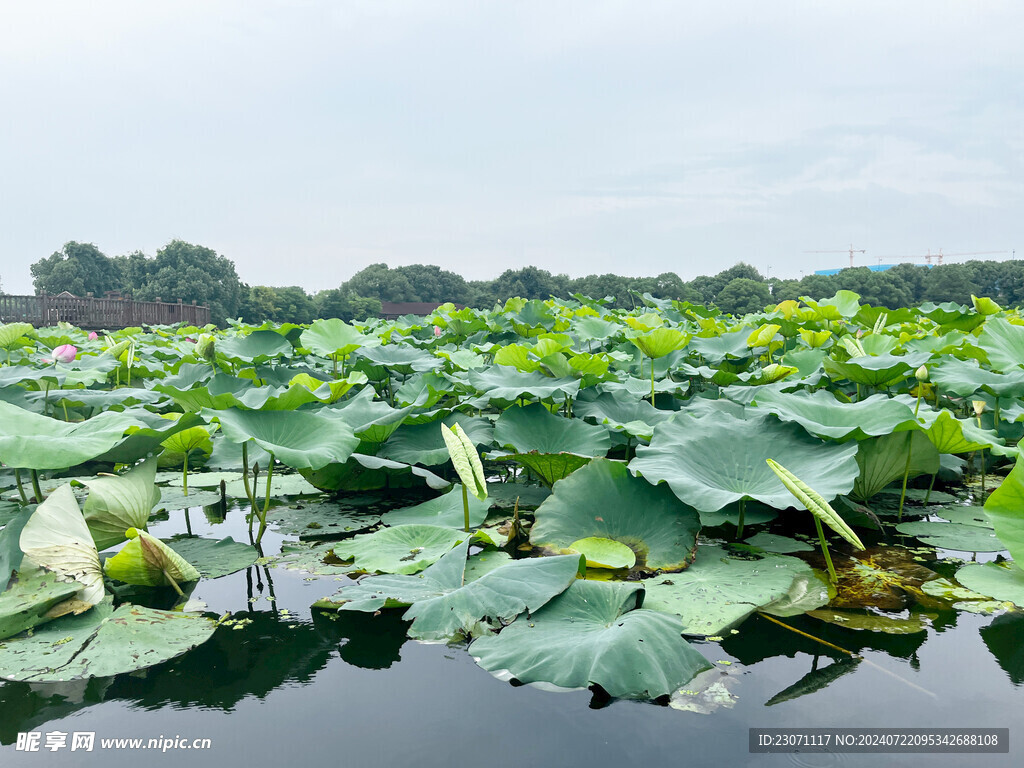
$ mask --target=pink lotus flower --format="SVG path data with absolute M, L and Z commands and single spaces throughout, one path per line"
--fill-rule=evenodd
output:
M 98 335 L 97 332 L 93 331 L 88 334 L 88 340 L 92 341 L 98 339 Z
M 78 351 L 75 346 L 68 344 L 57 346 L 53 351 L 53 357 L 52 362 L 70 363 L 75 360 Z M 51 359 L 46 359 L 45 362 L 51 362 Z
M 433 330 L 434 332 L 435 337 L 440 337 L 442 334 L 442 329 L 438 326 L 434 326 Z

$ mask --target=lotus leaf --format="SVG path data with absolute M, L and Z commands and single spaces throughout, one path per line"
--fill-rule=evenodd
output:
M 126 414 L 107 411 L 80 423 L 65 422 L 34 413 L 0 400 L 0 461 L 10 467 L 42 469 L 61 469 L 72 467 L 95 458 L 117 445 L 129 428 L 137 423 Z
M 655 487 L 630 475 L 625 465 L 605 459 L 597 459 L 587 466 L 555 484 L 552 495 L 538 507 L 530 534 L 531 544 L 566 551 L 579 539 L 590 537 L 610 539 L 629 546 L 638 556 L 639 567 L 648 570 L 674 571 L 686 568 L 693 558 L 700 524 L 698 512 L 678 500 L 668 489 Z
M 160 611 L 129 604 L 121 605 L 115 612 L 109 599 L 82 615 L 63 617 L 35 631 L 31 637 L 21 637 L 0 646 L 0 676 L 8 680 L 39 683 L 59 682 L 96 677 L 105 677 L 143 669 L 176 657 L 203 643 L 213 635 L 216 624 L 202 615 Z
M 761 532 L 745 540 L 746 544 L 768 552 L 779 554 L 786 554 L 803 551 L 813 551 L 814 547 L 806 542 L 775 534 Z
M 74 597 L 82 589 L 79 584 L 61 579 L 57 575 L 35 567 L 21 569 L 17 580 L 13 581 L 4 591 L 0 591 L 0 641 L 50 620 L 49 612 Z M 0 677 L 5 669 L 0 662 Z M 0 654 L 4 646 L 0 642 Z
M 125 531 L 129 528 L 145 529 L 151 512 L 160 499 L 161 492 L 154 484 L 157 460 L 149 459 L 123 475 L 110 477 L 99 477 L 85 481 L 90 493 L 82 510 L 97 549 L 102 550 L 125 541 Z
M 912 614 L 910 618 L 903 618 L 891 617 L 873 613 L 834 610 L 829 608 L 809 611 L 807 615 L 829 623 L 838 625 L 850 630 L 863 630 L 893 634 L 912 634 L 926 631 L 928 625 L 920 614 Z
M 592 388 L 581 392 L 579 397 L 573 405 L 574 412 L 583 418 L 589 418 L 614 430 L 624 432 L 634 437 L 650 439 L 656 425 L 671 417 L 671 413 L 656 409 L 649 402 L 631 397 L 621 392 L 604 392 L 597 394 Z
M 494 673 L 505 673 L 523 683 L 543 682 L 566 688 L 581 688 L 596 684 L 615 698 L 655 698 L 672 693 L 711 665 L 681 637 L 678 619 L 659 612 L 640 609 L 644 589 L 635 583 L 575 581 L 568 589 L 526 620 L 522 616 L 496 636 L 479 638 L 470 646 L 470 651 L 480 666 Z
M 286 474 L 275 472 L 271 480 L 271 495 L 275 497 L 286 495 L 291 496 L 320 494 L 320 490 L 311 484 L 298 474 Z M 225 493 L 231 497 L 244 499 L 246 496 L 243 479 L 237 479 L 225 484 Z M 258 481 L 258 489 L 253 489 L 257 497 L 265 493 L 266 485 L 263 467 L 261 464 L 261 475 Z
M 842 441 L 849 439 L 858 439 L 918 428 L 912 408 L 903 403 L 880 394 L 871 396 L 858 403 L 841 403 L 829 391 L 799 392 L 790 394 L 769 390 L 760 390 L 755 394 L 757 409 L 775 414 L 781 421 L 796 421 L 811 435 Z
M 217 340 L 216 351 L 225 357 L 237 360 L 256 362 L 291 353 L 293 348 L 284 336 L 272 330 L 255 330 L 244 336 L 236 336 Z
M 978 428 L 974 422 L 955 418 L 949 411 L 929 411 L 921 412 L 921 420 L 925 427 L 925 433 L 939 453 L 966 453 L 1002 444 L 1002 440 L 993 433 Z
M 1016 562 L 1024 562 L 1024 460 L 1018 457 L 1012 470 L 996 490 L 992 492 L 985 503 L 984 510 L 999 539 Z
M 325 357 L 345 357 L 358 349 L 368 341 L 367 337 L 362 334 L 354 327 L 337 318 L 315 320 L 308 329 L 302 332 L 300 339 L 301 346 L 311 350 L 316 354 Z
M 403 425 L 394 432 L 378 453 L 381 457 L 411 464 L 420 464 L 426 466 L 434 466 L 446 463 L 449 458 L 449 453 L 436 421 L 431 421 L 423 424 Z M 450 427 L 456 423 L 460 425 L 475 447 L 487 447 L 492 443 L 493 425 L 488 419 L 468 416 L 461 413 L 453 413 L 443 418 L 440 422 Z
M 4 525 L 0 533 L 0 594 L 6 589 L 13 572 L 20 569 L 23 555 L 20 545 L 20 534 L 25 524 L 33 512 L 34 508 L 23 509 L 18 506 L 17 513 L 8 518 L 0 517 L 0 524 Z
M 252 546 L 235 541 L 229 537 L 220 540 L 203 538 L 195 536 L 181 536 L 163 540 L 167 545 L 196 569 L 202 577 L 213 579 L 222 577 L 246 568 L 254 563 L 259 555 L 258 551 Z
M 860 471 L 850 495 L 859 500 L 867 501 L 888 485 L 906 475 L 911 478 L 923 474 L 936 474 L 939 468 L 939 453 L 925 433 L 918 432 L 907 432 L 887 435 L 862 441 L 858 445 L 856 461 Z M 910 453 L 910 463 L 906 461 Z
M 452 489 L 438 497 L 416 505 L 387 512 L 381 518 L 382 522 L 389 526 L 412 524 L 427 524 L 462 529 L 464 522 L 464 512 L 462 498 L 462 487 L 456 484 Z M 470 519 L 470 527 L 478 527 L 485 520 L 490 505 L 486 499 L 482 500 L 471 494 L 469 499 Z
M 179 510 L 212 505 L 221 502 L 221 496 L 219 492 L 200 490 L 194 490 L 186 494 L 182 488 L 163 488 L 161 492 L 161 497 L 156 506 L 156 510 Z
M 364 346 L 357 351 L 358 355 L 366 359 L 375 365 L 384 367 L 405 374 L 428 371 L 442 367 L 443 362 L 427 352 L 406 345 L 394 344 L 388 344 L 379 346 Z
M 979 526 L 948 522 L 915 521 L 898 524 L 896 530 L 903 534 L 917 538 L 928 545 L 950 550 L 976 552 L 998 552 L 1005 548 L 992 529 Z
M 449 452 L 453 466 L 462 482 L 464 491 L 468 490 L 478 499 L 482 501 L 487 498 L 487 485 L 481 461 L 471 440 L 457 423 L 452 428 L 442 423 L 439 428 Z M 469 511 L 466 505 L 465 510 L 466 527 L 468 528 Z
M 466 535 L 445 527 L 429 525 L 402 525 L 383 529 L 372 533 L 359 535 L 336 544 L 334 550 L 336 556 L 342 560 L 354 560 L 354 565 L 361 570 L 368 572 L 411 574 L 417 573 L 438 560 L 441 556 L 466 539 Z
M 479 392 L 484 393 L 484 400 L 500 404 L 513 402 L 522 397 L 533 397 L 541 400 L 551 398 L 560 400 L 567 396 L 574 398 L 580 389 L 581 381 L 574 379 L 553 379 L 537 372 L 526 373 L 512 370 L 504 366 L 493 365 L 486 368 L 468 371 L 469 384 Z
M 389 488 L 413 487 L 421 481 L 431 488 L 437 490 L 450 488 L 450 482 L 423 468 L 375 456 L 353 453 L 346 462 L 329 464 L 320 470 L 299 470 L 303 477 L 315 487 L 323 491 L 362 491 Z
M 798 558 L 771 554 L 756 560 L 743 560 L 731 557 L 719 547 L 701 547 L 693 564 L 685 572 L 658 577 L 643 581 L 648 593 L 644 604 L 647 608 L 679 616 L 682 620 L 682 633 L 692 635 L 719 635 L 740 623 L 760 607 L 781 599 L 787 595 L 797 577 L 811 575 L 811 568 Z
M 1000 317 L 990 317 L 985 319 L 984 327 L 978 338 L 978 345 L 986 354 L 989 362 L 995 370 L 1006 372 L 1015 371 L 1024 363 L 1024 327 L 1010 323 L 1007 319 Z
M 336 537 L 359 532 L 378 525 L 381 521 L 381 517 L 341 503 L 330 502 L 314 503 L 272 508 L 268 515 L 269 521 L 280 533 L 310 538 Z
M 296 411 L 249 411 L 234 409 L 215 411 L 204 409 L 203 418 L 218 420 L 226 437 L 233 442 L 242 443 L 250 439 L 287 465 L 297 469 L 320 469 L 333 462 L 345 462 L 360 443 L 348 425 L 339 419 L 325 416 L 318 412 Z
M 956 580 L 962 585 L 975 592 L 1003 601 L 1011 602 L 1020 607 L 1024 607 L 1024 572 L 1014 563 L 1001 563 L 989 562 L 984 564 L 972 563 L 961 567 L 956 573 Z
M 587 568 L 627 569 L 632 568 L 636 562 L 636 556 L 632 549 L 624 544 L 610 539 L 598 537 L 587 537 L 574 542 L 569 546 L 569 550 L 579 553 L 584 556 Z
M 22 529 L 20 537 L 20 545 L 25 557 L 40 567 L 53 572 L 68 581 L 74 580 L 78 586 L 81 600 L 94 606 L 104 598 L 103 571 L 100 565 L 97 549 L 81 511 L 69 485 L 63 485 L 54 491 L 42 504 L 38 505 Z
M 927 362 L 930 357 L 929 353 L 913 353 L 902 356 L 888 354 L 875 356 L 861 356 L 842 362 L 826 357 L 823 361 L 826 373 L 835 380 L 845 379 L 855 383 L 881 388 L 893 385 L 910 375 L 921 365 Z
M 797 573 L 786 595 L 761 607 L 760 612 L 775 616 L 784 617 L 796 616 L 828 604 L 836 594 L 835 588 L 826 575 L 812 569 L 805 573 Z
M 858 473 L 856 444 L 829 444 L 811 437 L 798 425 L 781 423 L 768 415 L 745 420 L 723 413 L 717 416 L 686 420 L 678 417 L 657 427 L 650 445 L 638 447 L 636 457 L 629 465 L 630 471 L 654 484 L 665 482 L 681 500 L 699 510 L 717 510 L 732 502 L 751 497 L 781 510 L 798 504 L 765 461 L 775 456 L 785 456 L 788 469 L 814 488 L 825 500 L 850 492 Z
M 947 357 L 938 366 L 929 366 L 929 380 L 939 385 L 942 391 L 954 394 L 960 397 L 969 397 L 982 389 L 1001 397 L 1024 397 L 1024 370 L 1014 368 L 1003 374 L 983 368 L 974 360 L 961 360 L 955 357 Z
M 130 540 L 119 552 L 105 561 L 104 569 L 108 577 L 128 584 L 142 586 L 176 586 L 182 583 L 196 581 L 201 577 L 199 571 L 165 543 L 144 531 L 132 528 L 125 532 Z
M 551 414 L 542 404 L 532 404 L 525 407 L 510 408 L 504 411 L 495 424 L 494 439 L 496 443 L 520 454 L 535 452 L 543 454 L 571 453 L 588 457 L 603 456 L 609 450 L 611 443 L 608 430 L 602 426 L 591 425 L 577 419 L 568 419 Z

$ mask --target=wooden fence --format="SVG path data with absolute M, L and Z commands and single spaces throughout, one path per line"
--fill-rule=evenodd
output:
M 61 321 L 89 330 L 112 329 L 144 325 L 165 325 L 183 322 L 194 325 L 203 326 L 210 322 L 210 308 L 194 303 L 186 304 L 179 300 L 175 303 L 158 301 L 146 302 L 115 298 L 77 297 L 64 295 L 54 296 L 43 293 L 35 296 L 0 295 L 0 323 L 27 322 L 36 327 L 52 326 Z

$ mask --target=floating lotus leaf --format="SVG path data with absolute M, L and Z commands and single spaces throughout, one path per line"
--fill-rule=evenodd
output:
M 380 519 L 388 526 L 411 524 L 427 524 L 462 529 L 464 522 L 464 513 L 461 485 L 455 485 L 451 490 L 438 497 L 416 505 L 387 512 Z M 477 527 L 482 524 L 487 515 L 490 504 L 486 499 L 482 500 L 469 493 L 470 527 Z
M 199 571 L 161 540 L 154 537 L 146 532 L 132 528 L 125 533 L 130 540 L 115 556 L 107 558 L 104 564 L 104 572 L 111 578 L 128 584 L 140 586 L 169 586 L 198 580 L 200 575 Z
M 534 612 L 568 587 L 584 569 L 581 557 L 575 556 L 524 559 L 501 565 L 468 582 L 464 577 L 469 541 L 454 549 L 417 576 L 385 575 L 365 578 L 357 584 L 342 588 L 332 599 L 345 601 L 339 609 L 373 612 L 385 607 L 411 606 L 402 617 L 413 622 L 408 635 L 423 640 L 447 640 L 470 634 L 478 636 L 509 622 L 524 611 Z
M 989 562 L 984 564 L 972 563 L 961 567 L 956 573 L 955 579 L 965 587 L 975 592 L 1003 601 L 1011 602 L 1024 609 L 1024 572 L 1014 563 L 1001 563 Z
M 915 521 L 898 524 L 895 529 L 903 534 L 917 538 L 928 545 L 949 550 L 976 552 L 996 552 L 1006 549 L 997 537 L 994 530 L 974 525 L 946 522 Z
M 85 481 L 90 493 L 83 507 L 84 516 L 97 549 L 102 550 L 125 541 L 125 531 L 129 528 L 145 529 L 152 509 L 159 502 L 161 493 L 154 483 L 157 463 L 155 459 L 149 459 L 123 475 L 111 477 L 98 477 Z
M 202 615 L 152 610 L 141 606 L 123 604 L 115 612 L 109 599 L 81 615 L 63 617 L 35 631 L 31 637 L 19 637 L 0 646 L 0 676 L 8 680 L 41 683 L 63 682 L 94 677 L 106 677 L 147 668 L 180 655 L 203 643 L 213 635 L 216 624 Z
M 592 388 L 581 392 L 579 397 L 573 404 L 573 412 L 580 417 L 592 419 L 610 429 L 648 440 L 653 433 L 655 426 L 671 417 L 671 413 L 654 408 L 649 402 L 629 396 L 621 392 L 604 392 L 597 394 Z
M 252 546 L 238 542 L 229 537 L 218 540 L 191 536 L 178 536 L 163 541 L 172 549 L 194 567 L 203 578 L 215 579 L 239 571 L 253 564 L 259 556 L 258 551 Z
M 291 570 L 320 575 L 338 575 L 359 571 L 351 564 L 346 564 L 336 558 L 333 553 L 334 542 L 300 541 L 296 542 L 284 542 L 281 547 L 281 555 L 267 563 L 273 567 L 282 567 Z M 333 606 L 323 606 L 333 610 Z
M 222 496 L 218 491 L 192 490 L 186 495 L 182 488 L 162 488 L 161 497 L 156 506 L 156 510 L 178 510 L 212 505 L 220 502 Z M 245 494 L 238 494 L 239 498 Z
M 806 614 L 817 619 L 849 629 L 882 632 L 889 634 L 912 634 L 926 631 L 929 625 L 921 615 L 915 614 L 908 618 L 891 617 L 878 614 L 828 609 L 824 608 L 810 611 Z
M 668 489 L 655 487 L 630 475 L 625 465 L 605 459 L 595 459 L 592 463 L 555 485 L 552 495 L 537 508 L 530 538 L 532 545 L 562 551 L 569 550 L 574 542 L 590 536 L 611 539 L 628 546 L 635 552 L 641 569 L 672 571 L 684 569 L 693 559 L 700 524 L 698 512 L 678 500 Z
M 275 498 L 281 496 L 320 495 L 320 490 L 313 486 L 300 474 L 287 474 L 275 471 L 271 481 L 271 496 Z M 225 493 L 230 497 L 242 499 L 246 498 L 244 479 L 240 478 L 225 484 Z M 266 492 L 266 474 L 265 465 L 261 464 L 260 476 L 254 485 L 250 476 L 250 487 L 257 498 L 262 498 Z
M 737 527 L 739 519 L 738 505 L 734 504 L 721 510 L 709 511 L 700 511 L 701 526 L 708 527 L 714 527 L 729 524 Z M 769 522 L 777 518 L 779 513 L 776 509 L 757 502 L 748 502 L 745 507 L 744 522 L 746 526 L 758 525 Z
M 827 605 L 836 595 L 836 591 L 826 575 L 818 571 L 812 569 L 807 572 L 797 574 L 786 595 L 761 607 L 759 612 L 781 617 L 788 617 L 800 615 L 806 612 Z
M 512 558 L 507 552 L 489 549 L 485 549 L 471 556 L 467 560 L 463 582 L 468 583 L 477 579 L 489 572 L 511 562 Z
M 861 356 L 842 362 L 826 357 L 823 361 L 826 373 L 834 380 L 845 379 L 855 383 L 881 388 L 895 384 L 910 375 L 920 366 L 929 360 L 930 353 L 912 353 L 902 356 L 888 354 L 873 356 Z
M 564 378 L 553 379 L 536 372 L 525 373 L 510 369 L 506 366 L 493 365 L 487 368 L 470 370 L 468 376 L 470 385 L 483 394 L 487 401 L 502 403 L 511 403 L 522 397 L 530 397 L 540 399 L 554 398 L 560 400 L 567 396 L 575 397 L 580 388 L 580 380 Z
M 810 566 L 797 558 L 770 554 L 760 559 L 748 560 L 731 557 L 721 548 L 700 547 L 694 563 L 684 572 L 656 577 L 643 582 L 647 592 L 645 603 L 646 608 L 672 614 L 681 617 L 683 634 L 693 635 L 719 635 L 740 623 L 760 607 L 785 597 L 798 576 L 811 574 Z
M 678 619 L 659 612 L 640 609 L 644 589 L 635 583 L 575 581 L 567 590 L 528 618 L 520 617 L 496 636 L 478 638 L 469 649 L 479 665 L 493 673 L 504 673 L 524 683 L 544 682 L 565 688 L 581 688 L 596 684 L 615 698 L 655 698 L 673 693 L 711 664 L 681 637 Z
M 319 412 L 299 411 L 251 411 L 232 408 L 221 411 L 203 410 L 203 418 L 218 420 L 226 437 L 233 442 L 241 444 L 251 438 L 259 445 L 287 465 L 297 469 L 319 469 L 333 462 L 345 462 L 359 444 L 350 426 L 339 419 L 326 416 Z
M 375 526 L 381 522 L 381 516 L 341 503 L 313 501 L 292 506 L 273 507 L 268 513 L 268 522 L 281 533 L 309 538 L 337 537 L 362 531 Z
M 985 503 L 984 510 L 999 539 L 1016 562 L 1020 563 L 1024 562 L 1024 462 L 1018 457 L 1013 468 L 997 489 L 993 491 Z
M 757 409 L 773 413 L 782 421 L 795 421 L 811 434 L 818 437 L 839 440 L 858 439 L 918 428 L 912 408 L 903 403 L 878 394 L 856 403 L 841 403 L 827 390 L 808 392 L 802 391 L 790 394 L 770 390 L 758 391 L 756 395 Z
M 449 454 L 436 420 L 424 424 L 404 425 L 396 430 L 381 448 L 377 455 L 397 461 L 428 466 L 434 466 L 446 463 L 449 459 Z M 489 447 L 492 441 L 493 425 L 488 419 L 470 416 L 460 413 L 453 413 L 442 419 L 440 422 L 450 427 L 458 423 L 476 447 Z
M 66 580 L 74 580 L 78 585 L 81 600 L 89 604 L 98 604 L 104 597 L 103 573 L 95 544 L 88 527 L 69 485 L 63 485 L 53 492 L 43 503 L 38 506 L 23 527 L 20 537 L 20 545 L 25 557 L 37 565 L 54 572 Z
M 785 457 L 787 468 L 827 500 L 850 491 L 858 474 L 855 443 L 843 444 L 824 443 L 810 436 L 798 425 L 781 423 L 771 416 L 742 419 L 723 414 L 690 420 L 678 417 L 657 427 L 649 446 L 638 446 L 636 457 L 629 465 L 630 471 L 655 484 L 665 482 L 682 501 L 700 510 L 718 510 L 730 503 L 749 497 L 782 510 L 799 504 L 767 464 L 768 458 Z
M 815 548 L 806 542 L 775 534 L 761 532 L 745 540 L 746 544 L 775 554 L 787 554 L 802 551 L 811 551 Z
M 99 456 L 121 442 L 125 432 L 137 422 L 127 414 L 107 411 L 83 422 L 69 423 L 34 413 L 0 400 L 0 462 L 14 468 L 61 469 L 72 467 Z
M 579 553 L 585 557 L 587 568 L 625 569 L 632 568 L 636 562 L 636 556 L 632 549 L 624 544 L 610 539 L 598 537 L 587 537 L 571 543 L 568 549 Z
M 936 474 L 939 469 L 939 454 L 927 435 L 921 432 L 907 432 L 887 435 L 862 441 L 857 446 L 856 463 L 860 469 L 850 496 L 862 501 L 867 501 L 891 483 L 902 478 L 906 472 L 912 478 L 922 474 Z M 909 466 L 906 460 L 910 453 Z
M 423 468 L 375 456 L 353 453 L 349 459 L 342 463 L 332 463 L 318 470 L 299 470 L 303 477 L 315 487 L 323 491 L 363 491 L 387 488 L 401 488 L 414 487 L 423 483 L 436 490 L 450 488 L 450 482 Z
M 336 557 L 342 560 L 353 560 L 356 567 L 367 572 L 410 574 L 417 573 L 438 560 L 452 548 L 466 539 L 467 535 L 446 527 L 428 525 L 401 525 L 380 530 L 373 533 L 359 535 L 336 544 L 334 550 Z
M 31 566 L 21 570 L 17 578 L 4 591 L 0 591 L 0 641 L 50 620 L 49 611 L 73 598 L 81 589 L 81 585 L 59 578 L 56 574 Z M 0 677 L 4 670 L 0 663 Z M 0 643 L 0 651 L 4 647 Z

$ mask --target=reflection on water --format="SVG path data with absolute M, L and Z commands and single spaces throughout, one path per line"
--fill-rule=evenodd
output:
M 691 764 L 764 765 L 746 753 L 746 728 L 753 726 L 1014 726 L 1024 680 L 1024 613 L 992 617 L 941 611 L 928 631 L 902 635 L 851 630 L 805 617 L 787 618 L 785 623 L 867 658 L 876 668 L 755 616 L 720 642 L 700 643 L 700 650 L 729 675 L 730 708 L 698 707 L 688 712 L 633 702 L 614 702 L 595 710 L 590 691 L 557 694 L 500 682 L 475 666 L 466 650 L 406 641 L 407 625 L 396 612 L 312 614 L 308 607 L 315 599 L 333 593 L 345 576 L 320 577 L 258 564 L 231 576 L 198 582 L 191 597 L 206 602 L 212 614 L 231 617 L 208 642 L 184 656 L 135 674 L 63 685 L 0 684 L 0 744 L 13 746 L 19 731 L 95 730 L 99 737 L 176 735 L 214 738 L 213 751 L 188 754 L 188 765 L 257 765 L 279 759 L 390 766 L 415 762 L 429 766 L 461 763 L 474 751 L 491 765 L 582 763 L 680 763 L 683 754 Z M 38 765 L 46 762 L 137 764 L 131 751 L 30 755 L 5 746 L 0 748 L 3 766 Z M 231 511 L 228 515 L 192 513 L 190 524 L 196 534 L 247 540 L 244 517 Z M 963 756 L 908 755 L 869 764 L 964 766 Z M 153 526 L 153 533 L 166 537 L 186 528 L 180 512 Z M 277 553 L 283 538 L 270 531 L 263 541 L 266 554 Z M 987 765 L 1010 765 L 1017 748 L 1008 756 L 986 756 Z M 165 759 L 168 765 L 186 761 L 176 755 Z M 151 595 L 147 602 L 171 599 L 165 595 Z M 842 764 L 859 764 L 848 754 Z

